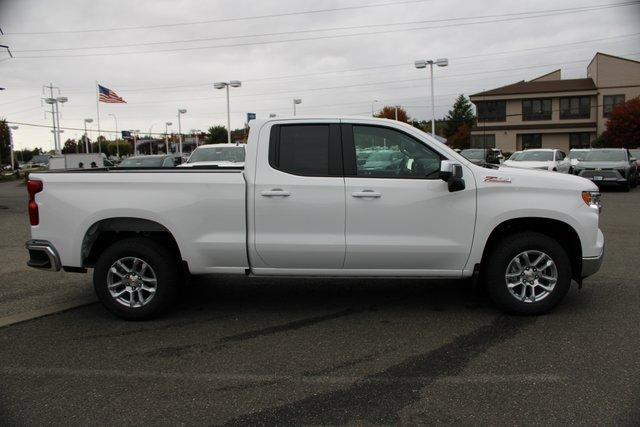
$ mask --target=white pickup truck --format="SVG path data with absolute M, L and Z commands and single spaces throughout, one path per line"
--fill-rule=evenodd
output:
M 401 122 L 366 118 L 295 118 L 251 121 L 244 168 L 102 169 L 31 174 L 28 189 L 32 240 L 27 242 L 30 266 L 43 269 L 83 272 L 92 267 L 95 293 L 108 309 L 126 319 L 153 317 L 169 307 L 184 274 L 226 274 L 276 276 L 479 278 L 498 307 L 511 313 L 536 314 L 550 310 L 564 297 L 573 279 L 578 282 L 597 271 L 603 259 L 604 237 L 598 226 L 600 206 L 598 188 L 588 180 L 571 175 L 507 168 L 488 168 L 475 165 L 427 134 Z M 367 163 L 366 158 L 379 151 L 385 161 Z

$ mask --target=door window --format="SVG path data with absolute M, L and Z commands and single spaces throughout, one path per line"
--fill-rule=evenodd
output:
M 403 133 L 396 130 L 382 127 L 353 125 L 353 136 L 356 158 L 356 176 L 360 177 L 383 178 L 439 178 L 440 164 L 441 159 L 439 155 L 415 139 Z

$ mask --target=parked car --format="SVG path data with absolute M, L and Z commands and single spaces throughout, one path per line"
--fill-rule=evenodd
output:
M 224 274 L 273 276 L 481 278 L 495 304 L 510 313 L 537 314 L 550 310 L 563 299 L 573 279 L 579 282 L 599 269 L 603 258 L 604 237 L 598 226 L 600 207 L 598 187 L 588 180 L 569 175 L 511 168 L 489 169 L 475 165 L 429 135 L 403 122 L 369 118 L 317 118 L 251 120 L 245 169 L 183 168 L 133 171 L 120 169 L 31 174 L 28 184 L 31 239 L 27 244 L 30 267 L 81 273 L 92 267 L 94 288 L 102 304 L 123 318 L 140 319 L 157 315 L 170 305 L 184 274 Z M 373 147 L 401 153 L 399 168 L 390 168 L 388 159 L 376 169 L 357 164 L 358 152 Z
M 530 149 L 523 151 L 515 158 L 513 156 L 502 164 L 505 166 L 527 169 L 535 169 L 553 171 L 564 173 L 569 173 L 571 168 L 570 161 L 562 151 L 555 149 Z
M 243 167 L 245 159 L 245 144 L 210 144 L 197 147 L 192 153 L 186 163 L 182 163 L 181 167 L 207 166 L 228 167 Z
M 635 160 L 636 168 L 637 172 L 636 174 L 639 182 L 640 180 L 640 148 L 635 148 L 637 149 L 631 149 L 630 148 L 629 153 Z
M 591 180 L 599 186 L 612 185 L 620 186 L 624 191 L 628 191 L 637 185 L 638 177 L 638 167 L 636 162 L 637 158 L 632 157 L 629 151 L 625 149 L 592 149 L 574 168 L 574 173 L 579 176 Z
M 124 159 L 118 164 L 117 168 L 145 168 L 174 167 L 180 164 L 181 159 L 179 155 L 169 154 L 163 154 L 159 155 L 152 155 L 134 156 Z
M 584 159 L 590 150 L 591 149 L 571 149 L 568 156 L 570 160 L 572 166 L 575 166 L 576 164 Z
M 486 149 L 473 148 L 469 149 L 461 150 L 460 154 L 466 158 L 470 161 L 475 164 L 481 165 L 486 164 L 500 164 L 500 156 L 501 154 L 493 149 Z

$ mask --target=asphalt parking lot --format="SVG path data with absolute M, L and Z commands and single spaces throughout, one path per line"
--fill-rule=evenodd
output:
M 562 304 L 550 314 L 539 317 L 512 317 L 501 314 L 465 283 L 455 281 L 246 279 L 230 277 L 202 277 L 185 288 L 177 308 L 160 320 L 127 323 L 112 316 L 93 300 L 90 275 L 39 272 L 27 268 L 23 245 L 28 236 L 24 188 L 13 183 L 0 183 L 0 224 L 3 261 L 0 270 L 0 328 L 0 424 L 138 425 L 143 424 L 422 424 L 433 423 L 478 424 L 640 424 L 640 190 L 604 193 L 601 225 L 607 242 L 605 264 L 579 291 L 575 285 Z M 40 314 L 67 309 L 44 317 Z

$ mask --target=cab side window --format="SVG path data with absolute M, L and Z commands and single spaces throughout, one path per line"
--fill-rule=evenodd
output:
M 397 130 L 383 127 L 359 125 L 353 125 L 353 142 L 355 147 L 356 165 L 356 177 L 362 177 L 432 179 L 439 178 L 441 156 L 414 138 Z
M 339 124 L 306 124 L 304 125 L 277 125 L 272 127 L 269 148 L 269 162 L 272 167 L 286 173 L 303 176 L 340 176 L 342 172 L 342 157 L 341 159 Z

